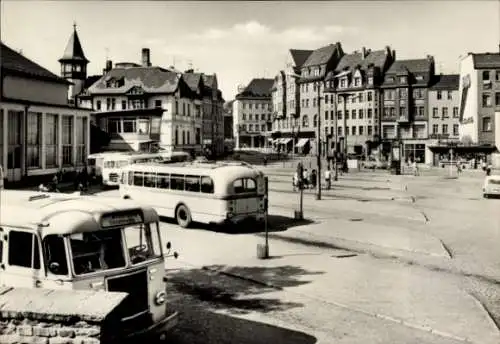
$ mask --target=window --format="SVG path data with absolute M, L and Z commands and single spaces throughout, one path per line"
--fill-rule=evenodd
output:
M 332 109 L 330 112 L 330 120 L 334 120 L 335 118 L 334 117 L 335 113 Z
M 342 115 L 343 115 L 341 110 L 340 110 L 338 111 L 337 112 L 337 120 L 342 120 Z
M 483 93 L 482 98 L 482 106 L 485 107 L 490 107 L 492 106 L 492 102 L 491 95 L 487 93 Z
M 58 114 L 53 114 L 47 113 L 45 119 L 45 148 L 46 154 L 46 168 L 55 168 L 58 164 Z
M 66 256 L 66 249 L 63 236 L 55 235 L 47 235 L 43 240 L 43 247 L 46 254 L 49 272 L 56 275 L 68 275 L 69 272 L 67 259 Z M 57 265 L 52 264 L 56 263 Z
M 314 115 L 313 120 L 313 126 L 316 128 L 318 125 L 318 115 Z
M 360 86 L 361 84 L 361 78 L 359 77 L 355 77 L 354 80 L 354 86 Z
M 145 187 L 156 188 L 156 174 L 152 173 L 144 173 L 143 182 L 143 186 Z
M 442 110 L 442 118 L 449 118 L 448 113 L 448 109 L 447 107 L 443 107 Z
M 136 133 L 137 131 L 136 124 L 136 120 L 134 119 L 124 119 L 123 122 L 123 133 Z
M 256 192 L 257 188 L 255 180 L 254 180 L 250 178 L 241 178 L 243 179 L 238 179 L 233 182 L 233 185 L 234 193 L 239 193 Z
M 214 185 L 213 181 L 210 177 L 206 176 L 201 176 L 201 192 L 204 193 L 214 193 Z
M 41 136 L 42 132 L 41 128 L 42 120 L 42 113 L 29 112 L 27 119 L 27 168 L 41 168 Z
M 489 81 L 490 79 L 490 72 L 488 71 L 483 71 L 482 73 L 482 77 L 483 81 Z
M 459 116 L 459 110 L 458 112 L 459 108 L 457 107 L 453 107 L 453 118 L 458 118 Z
M 252 132 L 253 132 L 253 124 L 249 124 L 249 131 Z
M 439 118 L 438 109 L 437 107 L 433 107 L 432 112 L 433 110 L 433 118 Z
M 77 165 L 85 165 L 87 158 L 86 150 L 87 134 L 87 118 L 83 117 L 79 117 L 81 118 L 76 118 L 76 129 L 76 161 Z
M 175 115 L 178 115 L 179 113 L 179 104 L 177 98 L 175 101 Z
M 162 107 L 162 100 L 156 99 L 155 102 L 155 107 Z
M 141 186 L 141 188 L 144 184 L 144 174 L 141 172 L 134 172 L 133 179 L 133 185 L 137 186 Z
M 367 118 L 369 119 L 373 118 L 372 117 L 373 110 L 372 109 L 368 109 L 367 112 Z
M 265 114 L 261 114 L 261 119 L 263 122 L 266 118 Z
M 359 126 L 359 135 L 364 135 L 364 127 L 363 126 Z
M 437 99 L 440 100 L 442 99 L 442 91 L 437 91 Z
M 306 106 L 308 109 L 309 105 L 309 99 L 306 99 Z
M 340 83 L 340 87 L 343 88 L 345 88 L 347 83 L 347 81 L 344 77 L 343 79 L 341 79 Z
M 370 91 L 368 92 L 367 93 L 367 101 L 369 101 L 369 102 L 373 100 L 372 98 L 373 96 L 371 91 Z
M 433 134 L 438 134 L 439 128 L 438 124 L 433 124 L 432 131 Z
M 97 110 L 101 110 L 101 102 L 102 101 L 98 100 L 96 102 L 96 108 Z
M 396 108 L 392 107 L 390 109 L 390 115 L 391 117 L 395 117 L 395 109 Z
M 355 119 L 357 118 L 357 112 L 354 108 L 352 111 L 352 117 L 350 118 Z
M 459 125 L 457 124 L 453 124 L 453 135 L 455 136 L 459 136 Z
M 347 125 L 345 128 L 345 135 L 350 135 L 349 131 L 349 127 Z
M 400 83 L 406 83 L 407 81 L 407 77 L 406 76 L 402 76 L 398 79 L 400 79 Z
M 246 114 L 242 114 L 242 120 L 246 120 Z
M 500 106 L 500 92 L 497 92 L 495 95 L 495 102 L 496 106 Z
M 329 111 L 325 111 L 325 120 L 328 120 L 329 118 Z
M 373 84 L 373 77 L 368 77 L 368 84 L 371 85 Z
M 356 126 L 352 126 L 352 135 L 357 135 Z
M 62 162 L 63 165 L 72 165 L 73 163 L 73 116 L 62 116 L 62 147 L 63 151 Z
M 363 119 L 364 117 L 364 113 L 363 109 L 360 109 L 359 112 L 359 119 Z
M 413 96 L 416 100 L 417 99 L 423 98 L 423 90 L 421 89 L 414 89 L 413 92 Z
M 452 91 L 448 91 L 447 94 L 447 98 L 448 100 L 452 100 L 453 99 L 452 95 Z
M 22 153 L 21 138 L 21 120 L 23 112 L 8 110 L 7 115 L 8 125 L 7 129 L 8 143 L 7 151 L 8 155 L 7 167 L 8 169 L 21 168 L 21 157 Z
M 372 135 L 373 133 L 373 129 L 371 125 L 370 124 L 367 128 L 367 135 Z
M 491 118 L 489 117 L 483 117 L 482 121 L 482 125 L 483 131 L 491 131 L 492 129 Z
M 405 89 L 398 89 L 398 96 L 400 99 L 403 98 L 407 98 L 407 90 Z
M 350 117 L 349 114 L 349 110 L 346 110 L 345 113 L 345 118 L 347 121 Z
M 442 127 L 442 134 L 448 134 L 448 126 L 447 124 L 443 124 Z
M 404 107 L 400 107 L 399 110 L 399 114 L 401 117 L 405 117 L 406 115 L 406 108 Z
M 159 173 L 158 173 L 156 177 L 157 181 L 157 188 L 168 189 L 170 188 L 170 178 L 169 174 Z
M 16 231 L 10 231 L 8 238 L 9 251 L 8 254 L 8 263 L 10 266 L 14 266 L 37 269 L 40 269 L 40 255 L 37 237 L 32 233 Z
M 185 178 L 185 189 L 186 191 L 195 192 L 200 192 L 201 189 L 200 178 L 199 176 L 190 175 L 186 175 Z
M 184 190 L 184 181 L 185 183 L 184 177 L 183 175 L 173 174 L 172 174 L 170 178 L 171 188 L 173 190 Z
M 342 131 L 342 127 L 340 125 L 337 129 L 338 133 L 338 136 L 342 136 L 343 135 Z

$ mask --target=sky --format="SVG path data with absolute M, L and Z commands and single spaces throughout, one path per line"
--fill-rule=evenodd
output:
M 75 23 L 86 57 L 91 61 L 88 66 L 88 75 L 101 74 L 107 57 L 114 62 L 141 62 L 141 48 L 150 48 L 152 65 L 167 67 L 172 65 L 181 70 L 191 68 L 209 74 L 216 73 L 225 100 L 234 99 L 238 85 L 246 85 L 254 78 L 273 78 L 285 65 L 289 49 L 316 49 L 331 43 L 341 42 L 344 51 L 348 53 L 363 47 L 378 51 L 388 45 L 396 51 L 397 59 L 423 58 L 429 54 L 435 57 L 437 73 L 457 73 L 460 57 L 470 52 L 498 52 L 500 41 L 500 0 L 482 1 L 319 1 L 242 1 L 238 2 L 222 1 L 182 1 L 35 1 L 1 0 L 1 38 L 4 43 L 56 74 L 60 73 L 59 59 L 62 55 Z

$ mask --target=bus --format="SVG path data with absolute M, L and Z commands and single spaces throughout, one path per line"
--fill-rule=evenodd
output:
M 127 152 L 115 151 L 111 151 L 107 152 L 103 152 L 90 154 L 87 158 L 87 165 L 88 173 L 95 178 L 100 182 L 102 181 L 102 174 L 104 163 L 104 159 L 109 156 L 123 155 Z
M 232 224 L 247 220 L 263 221 L 265 214 L 265 202 L 266 190 L 264 173 L 254 167 L 239 163 L 183 163 L 179 164 L 136 164 L 123 167 L 119 188 L 120 196 L 126 199 L 132 199 L 142 204 L 153 206 L 161 216 L 174 218 L 181 227 L 188 227 L 194 222 L 210 224 Z
M 164 159 L 160 154 L 156 153 L 149 153 L 127 152 L 122 153 L 114 153 L 104 156 L 103 160 L 102 177 L 102 186 L 119 186 L 119 177 L 121 172 L 121 168 L 130 164 L 134 164 L 150 162 L 160 162 L 164 160 Z
M 189 153 L 181 151 L 173 151 L 175 152 L 163 153 L 158 153 L 161 155 L 163 164 L 164 163 L 172 163 L 187 162 L 191 160 L 191 156 Z
M 176 325 L 178 313 L 170 309 L 166 299 L 166 283 L 164 279 L 165 260 L 169 255 L 171 244 L 167 242 L 165 251 L 162 244 L 158 215 L 154 208 L 115 198 L 98 198 L 94 196 L 84 196 L 42 193 L 27 191 L 6 190 L 1 193 L 0 226 L 1 230 L 0 245 L 4 250 L 1 257 L 0 285 L 13 287 L 81 290 L 85 289 L 106 292 L 125 292 L 129 294 L 123 302 L 124 306 L 120 315 L 126 337 L 134 336 L 141 332 L 165 337 L 167 331 Z M 142 324 L 139 332 L 136 324 Z M 177 252 L 172 255 L 177 259 Z

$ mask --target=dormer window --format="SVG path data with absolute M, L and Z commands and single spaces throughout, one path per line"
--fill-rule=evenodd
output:
M 389 82 L 394 82 L 394 77 L 388 77 L 387 80 Z
M 369 85 L 373 85 L 373 77 L 368 77 L 368 83 Z
M 407 77 L 405 76 L 401 76 L 399 79 L 400 83 L 405 84 L 403 83 L 407 83 Z
M 343 88 L 345 88 L 347 85 L 347 78 L 342 78 L 340 82 L 340 86 Z
M 354 86 L 361 86 L 361 78 L 359 77 L 355 77 L 354 80 Z
M 425 79 L 424 78 L 422 75 L 417 75 L 416 78 L 417 81 L 421 81 Z
M 118 88 L 123 86 L 124 84 L 124 78 L 122 78 L 116 79 L 112 77 L 107 80 L 106 81 L 106 87 L 109 88 Z

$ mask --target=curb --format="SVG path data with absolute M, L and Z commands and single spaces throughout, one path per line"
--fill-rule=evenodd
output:
M 289 291 L 294 294 L 301 295 L 326 303 L 331 304 L 340 308 L 359 313 L 372 317 L 388 321 L 399 324 L 403 326 L 426 332 L 428 332 L 441 337 L 451 339 L 465 343 L 476 344 L 467 338 L 460 337 L 446 332 L 434 329 L 428 326 L 418 324 L 375 312 L 371 312 L 355 307 L 350 306 L 334 301 L 328 301 L 302 294 Z M 213 272 L 253 283 L 278 290 L 284 290 L 283 287 L 242 275 L 233 273 L 223 269 L 219 270 L 215 268 L 211 268 L 207 266 L 204 266 L 200 269 L 207 271 Z

